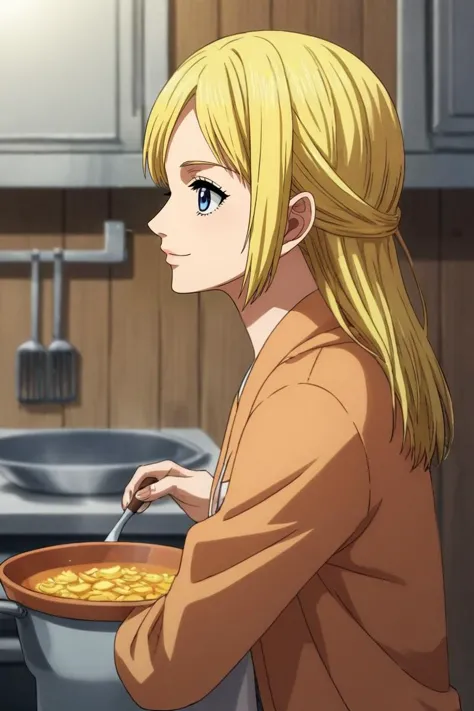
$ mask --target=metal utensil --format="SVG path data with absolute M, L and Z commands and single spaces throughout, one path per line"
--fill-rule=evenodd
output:
M 48 401 L 62 403 L 75 401 L 77 397 L 77 352 L 73 346 L 62 337 L 62 283 L 63 261 L 63 250 L 58 248 L 54 250 L 54 290 L 53 339 L 48 349 Z
M 130 503 L 123 513 L 119 520 L 106 538 L 104 542 L 117 542 L 126 524 L 144 503 L 145 502 L 141 501 L 134 495 Z M 146 477 L 141 483 L 140 491 L 143 489 L 157 481 L 156 477 Z
M 40 255 L 39 250 L 33 250 L 31 254 L 31 339 L 19 346 L 16 356 L 16 393 L 18 401 L 22 403 L 40 403 L 46 401 L 47 373 L 47 362 L 46 350 L 39 340 L 40 279 Z

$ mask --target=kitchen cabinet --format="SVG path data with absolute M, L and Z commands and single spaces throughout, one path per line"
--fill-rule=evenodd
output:
M 119 187 L 145 185 L 141 162 L 141 150 L 145 123 L 154 100 L 168 78 L 168 0 L 30 0 L 3 0 L 0 4 L 0 92 L 2 108 L 0 115 L 0 187 Z
M 472 77 L 472 67 L 474 63 L 474 1 L 468 0 L 398 0 L 398 83 L 397 90 L 398 108 L 404 132 L 406 155 L 406 187 L 466 188 L 474 186 L 474 81 Z

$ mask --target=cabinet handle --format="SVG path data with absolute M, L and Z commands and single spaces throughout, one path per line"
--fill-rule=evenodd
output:
M 133 34 L 132 41 L 132 111 L 134 117 L 143 110 L 143 96 L 144 70 L 143 65 L 144 49 L 143 45 L 144 31 L 144 5 L 143 0 L 133 0 L 132 13 L 133 13 L 132 22 L 133 23 L 132 30 Z

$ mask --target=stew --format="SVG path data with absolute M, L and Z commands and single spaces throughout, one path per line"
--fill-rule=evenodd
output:
M 115 601 L 119 602 L 155 600 L 168 592 L 175 578 L 175 574 L 168 571 L 158 570 L 156 566 L 142 564 L 138 567 L 132 564 L 125 563 L 121 565 L 116 564 L 109 567 L 102 567 L 98 564 L 80 565 L 72 566 L 67 569 L 54 569 L 45 571 L 28 579 L 23 585 L 44 595 L 60 598 L 108 602 Z

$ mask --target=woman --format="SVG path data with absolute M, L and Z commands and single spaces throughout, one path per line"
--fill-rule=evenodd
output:
M 396 242 L 404 246 L 398 230 L 404 163 L 402 137 L 396 112 L 382 84 L 360 60 L 341 48 L 316 38 L 287 32 L 261 31 L 226 37 L 199 50 L 179 67 L 159 96 L 150 115 L 145 136 L 144 159 L 154 181 L 170 189 L 170 200 L 149 225 L 160 238 L 172 271 L 172 290 L 181 293 L 220 289 L 231 297 L 243 320 L 255 350 L 255 361 L 233 404 L 216 473 L 192 472 L 168 461 L 139 469 L 124 494 L 124 507 L 145 477 L 153 473 L 159 481 L 141 496 L 146 504 L 169 493 L 197 523 L 187 536 L 180 570 L 168 595 L 145 610 L 137 610 L 121 625 L 116 638 L 116 668 L 131 696 L 146 709 L 178 709 L 203 699 L 214 709 L 255 709 L 257 694 L 264 711 L 457 711 L 459 696 L 449 685 L 442 569 L 429 466 L 447 455 L 452 437 L 453 417 L 449 392 L 431 346 L 406 294 L 397 259 Z

